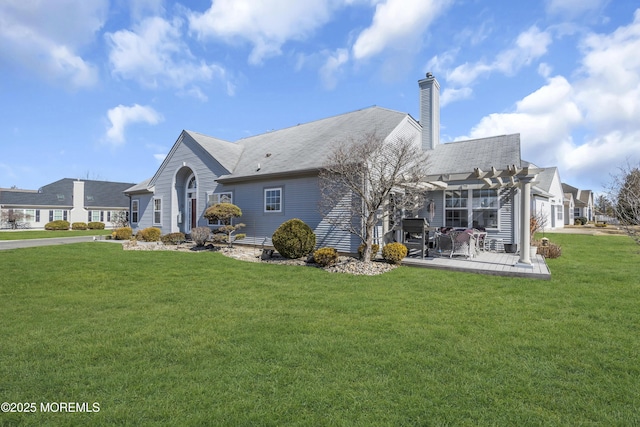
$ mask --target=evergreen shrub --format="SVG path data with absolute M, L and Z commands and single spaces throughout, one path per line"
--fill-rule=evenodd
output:
M 316 237 L 312 229 L 300 219 L 295 218 L 284 222 L 277 229 L 272 236 L 272 242 L 274 247 L 282 257 L 293 259 L 300 258 L 311 254 L 314 249 L 316 242 Z
M 382 250 L 382 255 L 384 259 L 388 262 L 392 264 L 400 264 L 403 258 L 407 257 L 408 251 L 406 246 L 401 243 L 396 242 L 385 245 Z
M 70 226 L 69 222 L 65 220 L 56 220 L 50 222 L 45 225 L 45 230 L 68 230 Z
M 323 267 L 326 267 L 335 264 L 337 261 L 339 256 L 337 250 L 332 247 L 324 247 L 317 250 L 313 253 L 313 256 L 315 263 Z
M 143 240 L 147 242 L 156 242 L 160 240 L 161 234 L 161 229 L 154 227 L 150 227 L 143 229 L 138 232 L 136 238 L 139 240 Z
M 186 241 L 186 238 L 184 233 L 180 232 L 173 232 L 175 233 L 170 233 L 165 235 L 161 237 L 161 241 L 165 244 L 172 244 L 177 245 Z
M 105 229 L 105 224 L 102 222 L 89 222 L 87 225 L 89 230 L 100 230 Z
M 73 222 L 71 226 L 72 230 L 87 230 L 87 223 L 83 222 Z
M 131 227 L 119 227 L 121 228 L 117 228 L 114 232 L 113 235 L 116 240 L 130 240 L 133 234 L 132 229 Z

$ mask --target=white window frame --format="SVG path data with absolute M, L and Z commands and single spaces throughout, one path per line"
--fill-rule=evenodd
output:
M 445 208 L 444 217 L 444 224 L 446 227 L 459 228 L 468 228 L 469 220 L 469 208 L 468 204 L 469 198 L 469 190 L 465 189 L 461 189 L 457 190 L 446 190 L 444 193 L 444 204 Z M 466 221 L 466 225 L 453 224 L 449 223 L 448 212 L 460 212 L 462 216 L 461 220 Z M 446 196 L 451 195 L 451 198 Z M 462 213 L 463 211 L 466 215 Z
M 162 225 L 162 198 L 160 197 L 155 197 L 152 199 L 153 207 L 153 224 L 156 225 Z
M 469 229 L 474 227 L 474 213 L 495 211 L 495 226 L 483 226 L 488 230 L 500 230 L 500 189 L 470 189 L 453 189 L 444 191 L 444 226 L 448 227 Z M 460 214 L 459 223 L 451 223 L 447 213 L 456 211 Z M 489 194 L 495 190 L 495 195 Z M 484 196 L 482 192 L 488 192 Z
M 271 187 L 269 188 L 265 188 L 263 194 L 263 208 L 265 213 L 279 213 L 283 211 L 283 191 L 282 187 Z M 277 202 L 269 202 L 269 198 L 275 197 L 267 195 L 272 192 L 278 192 L 278 198 L 277 205 L 278 209 L 268 209 L 268 207 L 275 204 Z
M 136 225 L 139 221 L 139 199 L 132 199 L 131 210 L 131 223 Z
M 473 227 L 473 222 L 476 212 L 482 212 L 484 213 L 494 211 L 495 213 L 495 226 L 482 226 L 486 229 L 495 230 L 499 229 L 500 190 L 496 189 L 475 189 L 471 191 L 471 209 L 472 209 L 470 222 Z M 476 197 L 476 193 L 479 193 L 479 197 Z
M 229 191 L 223 192 L 207 192 L 207 208 L 215 204 L 222 203 L 233 203 L 233 193 Z M 218 226 L 227 225 L 223 221 L 217 220 L 212 220 L 208 219 L 208 225 L 214 226 Z M 227 197 L 228 201 L 223 198 Z

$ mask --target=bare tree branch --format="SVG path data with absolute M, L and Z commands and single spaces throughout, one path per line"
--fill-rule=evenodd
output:
M 627 235 L 640 245 L 640 164 L 632 166 L 628 163 L 620 168 L 618 174 L 613 175 L 608 190 L 608 197 L 612 204 L 616 218 L 620 221 L 620 225 L 625 231 Z
M 370 260 L 374 227 L 392 213 L 386 206 L 392 193 L 402 193 L 402 197 L 396 199 L 396 209 L 414 209 L 424 202 L 425 193 L 417 188 L 417 184 L 425 182 L 427 174 L 427 155 L 416 142 L 402 138 L 388 140 L 374 132 L 357 137 L 352 137 L 336 145 L 328 158 L 319 178 L 321 197 L 319 209 L 326 221 L 340 229 L 347 231 L 359 237 L 365 245 L 363 257 L 365 261 Z

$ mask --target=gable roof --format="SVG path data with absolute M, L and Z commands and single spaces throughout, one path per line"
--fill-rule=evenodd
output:
M 547 167 L 541 170 L 536 179 L 536 187 L 537 187 L 546 192 L 550 192 L 553 182 L 554 178 L 558 172 L 558 167 Z
M 243 147 L 238 144 L 205 135 L 197 132 L 185 130 L 184 132 L 205 149 L 205 151 L 221 164 L 226 170 L 233 171 L 242 153 Z
M 562 183 L 562 188 L 565 193 L 572 193 L 576 207 L 584 207 L 589 205 L 591 201 L 592 194 L 592 190 L 581 190 L 568 184 Z
M 521 168 L 520 147 L 520 134 L 515 134 L 497 136 L 453 142 L 436 145 L 435 149 L 428 151 L 429 159 L 428 171 L 430 175 L 436 175 L 472 172 L 476 167 L 487 171 L 493 167 L 500 169 L 507 169 L 511 164 Z
M 244 149 L 232 173 L 220 178 L 219 181 L 255 178 L 267 175 L 316 170 L 323 166 L 335 143 L 372 132 L 376 132 L 385 138 L 405 120 L 409 119 L 416 123 L 408 114 L 375 106 L 295 126 L 242 139 L 236 143 Z
M 76 179 L 65 178 L 43 186 L 37 191 L 13 190 L 4 190 L 0 191 L 0 204 L 5 205 L 19 206 L 68 207 L 73 206 L 73 183 Z M 126 207 L 129 203 L 128 198 L 123 192 L 134 184 L 126 183 L 104 181 L 86 180 L 80 180 L 84 182 L 84 193 L 85 199 L 83 203 L 84 207 Z

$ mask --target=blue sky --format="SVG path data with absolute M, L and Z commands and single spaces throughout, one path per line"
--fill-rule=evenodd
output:
M 3 0 L 0 6 L 0 186 L 33 189 L 65 177 L 137 182 L 152 176 L 183 128 L 232 141 L 253 135 L 375 105 L 419 115 L 417 82 L 430 70 L 441 84 L 441 134 L 442 142 L 520 132 L 523 158 L 540 166 L 558 166 L 563 182 L 599 191 L 622 164 L 640 162 L 640 0 L 547 0 L 543 1 L 459 0 L 197 0 L 178 2 L 155 0 Z

